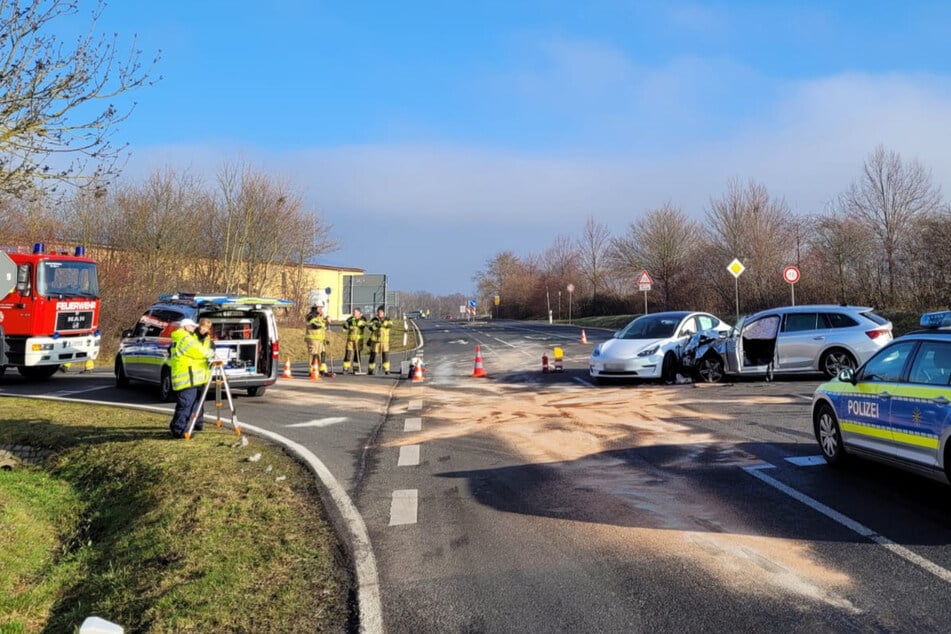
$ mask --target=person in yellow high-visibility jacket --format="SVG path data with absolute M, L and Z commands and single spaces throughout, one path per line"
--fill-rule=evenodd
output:
M 383 374 L 388 374 L 390 370 L 389 353 L 390 341 L 390 333 L 393 322 L 385 315 L 385 306 L 379 306 L 376 312 L 376 316 L 371 319 L 367 326 L 370 333 L 369 338 L 370 353 L 368 374 L 373 375 L 376 369 L 376 360 L 378 352 L 381 356 Z
M 209 336 L 206 343 L 202 341 L 194 334 L 199 325 L 191 319 L 187 318 L 180 321 L 180 327 L 171 334 L 172 344 L 169 362 L 172 388 L 176 395 L 176 406 L 170 425 L 172 437 L 183 438 L 188 426 L 189 419 L 194 411 L 199 391 L 209 380 L 209 363 L 215 357 Z
M 305 342 L 307 346 L 308 352 L 311 356 L 311 367 L 318 366 L 319 373 L 325 377 L 329 374 L 328 367 L 326 363 L 326 343 L 327 333 L 330 326 L 330 320 L 323 314 L 323 304 L 314 304 L 306 316 Z
M 351 315 L 344 323 L 344 327 L 346 331 L 346 347 L 343 365 L 343 371 L 345 374 L 354 367 L 353 373 L 355 374 L 361 370 L 360 354 L 364 330 L 366 328 L 367 322 L 363 319 L 362 312 L 359 308 L 354 308 Z

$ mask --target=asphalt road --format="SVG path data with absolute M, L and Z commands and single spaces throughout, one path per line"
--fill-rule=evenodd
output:
M 587 329 L 588 345 L 581 345 L 578 328 L 498 321 L 481 324 L 423 320 L 425 381 L 417 382 L 366 376 L 307 381 L 302 368 L 294 380 L 282 380 L 261 399 L 238 398 L 240 420 L 289 436 L 318 455 L 343 484 L 363 515 L 377 560 L 385 628 L 389 632 L 716 631 L 948 631 L 945 608 L 951 596 L 951 492 L 950 486 L 870 463 L 856 462 L 841 470 L 824 466 L 810 428 L 809 400 L 818 379 L 707 385 L 589 384 L 585 367 L 592 346 L 608 334 Z M 6 393 L 46 391 L 105 401 L 156 403 L 150 388 L 115 389 L 108 374 L 58 376 L 46 384 L 25 383 L 8 373 L 0 387 Z M 541 354 L 564 347 L 566 373 L 541 374 Z M 476 345 L 489 378 L 472 378 Z

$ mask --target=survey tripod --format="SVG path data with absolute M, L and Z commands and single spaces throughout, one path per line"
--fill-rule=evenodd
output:
M 237 435 L 241 435 L 241 429 L 236 419 L 236 412 L 224 367 L 224 361 L 215 360 L 210 363 L 210 375 L 209 380 L 204 386 L 202 393 L 196 402 L 184 437 L 187 441 L 192 435 L 199 416 L 204 416 L 203 406 L 211 385 L 214 383 L 215 389 L 216 427 L 222 427 L 221 413 L 222 401 L 222 391 L 226 397 L 231 414 L 231 425 Z

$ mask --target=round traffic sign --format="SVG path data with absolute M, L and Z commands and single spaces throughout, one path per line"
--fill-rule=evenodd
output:
M 786 267 L 783 272 L 783 276 L 785 281 L 791 284 L 794 284 L 798 282 L 800 278 L 800 273 L 799 269 L 795 266 L 790 265 Z
M 572 293 L 575 289 L 574 285 L 569 283 L 567 286 L 567 291 L 570 293 Z

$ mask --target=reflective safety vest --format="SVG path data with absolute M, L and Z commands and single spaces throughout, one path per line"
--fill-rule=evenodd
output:
M 203 343 L 194 334 L 190 333 L 184 328 L 179 328 L 172 333 L 171 337 L 173 342 L 169 361 L 172 387 L 173 391 L 180 391 L 187 388 L 204 385 L 209 379 L 208 361 L 210 356 L 211 340 L 209 336 Z
M 312 312 L 307 314 L 307 323 L 305 335 L 305 339 L 321 341 L 325 340 L 327 329 L 330 325 L 329 319 L 325 316 L 316 312 Z
M 376 343 L 382 341 L 388 340 L 390 335 L 390 330 L 392 326 L 392 320 L 386 317 L 382 319 L 375 317 L 369 322 L 368 327 L 371 333 L 369 338 L 370 342 Z
M 363 318 L 358 319 L 352 316 L 346 320 L 345 325 L 347 332 L 347 337 L 348 341 L 360 341 L 364 330 L 367 324 Z

